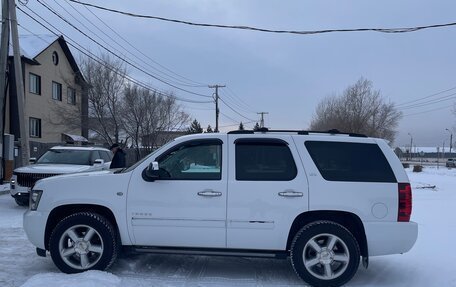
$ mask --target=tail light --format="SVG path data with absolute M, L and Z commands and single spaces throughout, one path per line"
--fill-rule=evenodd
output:
M 401 222 L 409 222 L 410 220 L 412 209 L 412 192 L 410 183 L 399 183 L 398 186 L 398 197 L 399 201 L 398 208 L 398 221 Z

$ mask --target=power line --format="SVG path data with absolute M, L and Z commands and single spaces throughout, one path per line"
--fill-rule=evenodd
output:
M 181 88 L 169 82 L 159 78 L 143 69 L 137 65 L 121 57 L 109 49 L 102 45 L 96 40 L 90 36 L 74 25 L 62 16 L 46 5 L 39 0 L 36 1 L 59 18 L 66 23 L 79 32 L 106 51 L 123 62 L 129 65 L 151 77 L 165 84 L 184 92 L 198 96 L 210 98 L 210 96 L 197 93 Z
M 413 100 L 400 103 L 395 106 L 398 107 L 411 104 L 412 103 L 421 101 L 421 100 L 433 97 L 456 89 L 456 87 L 452 87 L 452 88 L 442 91 L 436 93 L 420 98 Z
M 220 126 L 222 128 L 227 127 L 238 126 L 239 124 L 240 123 L 236 123 L 228 125 Z M 243 122 L 243 125 L 246 126 L 250 125 L 250 124 L 255 122 L 256 121 L 252 121 L 248 122 Z
M 175 99 L 179 101 L 191 103 L 212 103 L 212 101 L 199 101 L 187 99 L 175 96 L 169 95 L 165 92 L 163 92 L 156 88 L 150 87 L 149 85 L 124 74 L 120 73 L 108 65 L 104 62 L 98 57 L 77 43 L 69 37 L 65 35 L 57 28 L 39 15 L 32 10 L 28 8 L 34 14 L 49 25 L 54 29 L 69 39 L 70 41 L 67 40 L 66 42 L 75 49 L 89 58 L 102 65 L 109 70 L 127 80 L 141 87 L 150 91 L 155 92 L 162 96 Z M 34 17 L 29 14 L 19 7 L 16 8 L 30 18 L 36 22 L 44 28 L 49 31 L 53 34 L 58 37 L 60 35 L 55 32 L 42 23 Z M 33 35 L 37 35 L 26 28 L 22 25 L 19 26 Z
M 447 106 L 449 105 L 445 106 L 433 109 L 420 112 L 409 114 L 404 115 L 404 117 L 412 116 L 417 115 L 423 114 L 436 111 L 441 110 L 447 109 L 453 107 L 452 106 Z
M 251 113 L 255 113 L 254 108 L 247 103 L 240 97 L 235 93 L 233 89 L 231 89 L 228 85 L 227 89 L 229 93 L 230 93 L 236 98 L 243 104 L 253 112 Z
M 286 34 L 309 35 L 340 32 L 369 32 L 392 33 L 404 33 L 413 32 L 426 29 L 447 27 L 452 26 L 456 26 L 456 22 L 410 27 L 388 28 L 364 28 L 342 29 L 306 30 L 302 31 L 296 30 L 278 30 L 239 25 L 225 25 L 219 24 L 199 23 L 168 18 L 156 16 L 139 14 L 135 13 L 122 11 L 115 9 L 75 0 L 67 0 L 82 5 L 91 7 L 102 10 L 124 15 L 139 18 L 143 18 L 175 23 L 188 25 L 192 26 L 207 27 L 230 29 L 245 30 L 260 32 L 273 33 Z
M 90 9 L 85 6 L 82 6 L 99 21 L 126 44 L 141 55 L 141 56 L 146 58 L 150 61 L 156 65 L 169 72 L 169 73 L 164 72 L 157 68 L 152 65 L 149 66 L 156 71 L 176 80 L 182 83 L 179 84 L 183 86 L 194 87 L 206 87 L 207 85 L 190 79 L 181 75 L 162 65 L 140 50 L 136 46 L 131 43 L 109 25 L 105 22 L 99 17 Z M 68 5 L 82 17 L 87 21 L 92 24 L 95 28 L 103 34 L 125 50 L 129 52 L 138 59 L 140 59 L 135 54 L 131 52 L 110 36 L 106 33 L 97 25 L 96 25 L 82 13 L 72 5 L 69 1 L 65 0 Z M 59 1 L 55 0 L 54 1 L 65 10 L 58 2 Z M 174 76 L 170 74 L 176 75 Z
M 102 30 L 83 14 L 81 13 L 69 3 L 67 2 L 70 7 L 74 10 L 89 23 L 93 26 L 105 36 L 107 37 L 116 44 L 122 49 L 133 56 L 137 60 L 141 61 L 144 59 L 141 59 L 133 53 L 132 53 L 109 35 Z M 66 8 L 59 4 L 57 0 L 53 1 L 63 10 L 87 30 L 89 31 L 104 43 L 112 49 L 119 53 L 123 53 L 115 47 L 114 47 L 93 31 L 89 28 L 81 21 L 66 9 Z M 195 87 L 195 85 L 190 85 L 182 83 L 176 82 L 170 79 L 166 80 L 175 83 L 173 84 L 189 87 Z M 133 60 L 131 61 L 142 68 L 146 70 L 148 68 Z M 161 73 L 164 73 L 152 66 L 150 67 Z M 171 77 L 173 78 L 179 81 L 176 77 Z M 50 4 L 47 8 L 51 8 Z M 165 72 L 164 74 L 168 76 Z M 151 73 L 153 72 L 148 71 Z
M 403 110 L 415 108 L 420 107 L 427 106 L 438 103 L 454 99 L 456 98 L 456 93 L 454 93 L 449 95 L 448 95 L 431 100 L 426 101 L 419 103 L 413 104 L 406 106 L 400 107 L 397 109 Z
M 232 104 L 239 108 L 241 110 L 247 113 L 254 114 L 256 114 L 256 112 L 250 110 L 245 107 L 246 106 L 242 104 L 234 97 L 228 93 L 220 93 L 225 96 L 225 100 L 230 100 Z
M 224 116 L 226 118 L 233 122 L 238 122 L 238 121 L 222 112 L 219 113 Z
M 224 98 L 219 97 L 220 100 L 230 109 L 237 114 L 243 118 L 244 118 L 250 121 L 256 121 L 243 115 L 230 106 L 225 100 L 222 99 Z

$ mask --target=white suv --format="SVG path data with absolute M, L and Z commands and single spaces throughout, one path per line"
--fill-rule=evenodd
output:
M 63 174 L 92 171 L 97 171 L 109 169 L 112 157 L 112 152 L 107 149 L 98 147 L 57 146 L 55 146 L 46 151 L 42 156 L 37 159 L 33 158 L 30 159 L 31 165 L 18 168 L 14 170 L 10 185 L 10 193 L 18 205 L 23 206 L 28 205 L 29 201 L 29 191 L 34 184 L 40 179 Z
M 63 272 L 72 273 L 93 269 L 104 270 L 114 262 L 122 247 L 141 252 L 148 252 L 271 257 L 290 258 L 295 272 L 306 282 L 315 286 L 339 286 L 349 281 L 357 271 L 360 261 L 367 267 L 369 256 L 404 253 L 411 249 L 417 239 L 418 225 L 410 220 L 412 205 L 412 194 L 408 178 L 399 160 L 384 140 L 354 134 L 277 131 L 264 131 L 259 132 L 239 131 L 222 134 L 200 134 L 181 137 L 164 146 L 128 169 L 61 176 L 39 180 L 32 189 L 30 209 L 24 214 L 24 227 L 29 239 L 37 248 L 38 255 L 45 256 L 48 250 L 57 267 Z

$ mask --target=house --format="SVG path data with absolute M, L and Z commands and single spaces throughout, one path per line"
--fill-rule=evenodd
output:
M 87 117 L 88 111 L 88 98 L 85 92 L 86 82 L 63 36 L 39 35 L 22 35 L 19 39 L 21 50 L 21 56 L 24 80 L 25 97 L 24 102 L 24 109 L 25 123 L 30 142 L 47 143 L 57 143 L 69 138 L 88 137 Z M 5 133 L 13 134 L 16 141 L 20 136 L 20 131 L 15 77 L 9 77 L 9 90 L 6 98 L 5 115 Z M 12 47 L 10 45 L 9 58 L 9 74 L 14 76 L 14 71 Z

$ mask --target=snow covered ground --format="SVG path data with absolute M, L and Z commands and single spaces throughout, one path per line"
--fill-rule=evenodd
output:
M 0 195 L 0 287 L 16 286 L 31 287 L 69 287 L 174 286 L 303 286 L 302 282 L 296 277 L 288 261 L 271 259 L 227 258 L 221 257 L 162 255 L 138 255 L 131 258 L 118 260 L 108 272 L 92 271 L 74 275 L 68 275 L 60 273 L 49 258 L 42 258 L 37 256 L 33 247 L 28 241 L 22 228 L 22 215 L 25 209 L 17 206 L 9 195 Z M 412 183 L 414 199 L 412 220 L 419 223 L 419 238 L 413 249 L 407 254 L 371 258 L 369 269 L 359 268 L 358 272 L 348 286 L 407 286 L 422 287 L 437 286 L 456 287 L 456 253 L 453 247 L 456 235 L 456 169 L 451 170 L 426 167 L 422 173 L 408 173 Z M 436 185 L 436 189 L 422 189 L 418 187 Z

